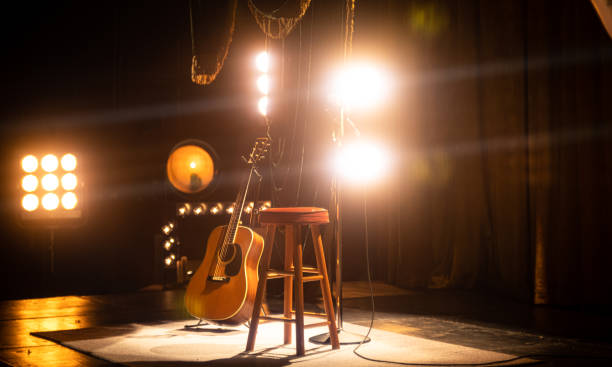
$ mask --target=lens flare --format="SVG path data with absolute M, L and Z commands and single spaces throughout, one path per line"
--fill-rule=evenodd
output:
M 30 173 L 35 172 L 38 167 L 38 160 L 32 155 L 27 155 L 22 159 L 21 164 L 23 171 Z
M 346 108 L 367 108 L 378 104 L 386 98 L 391 83 L 386 75 L 380 70 L 368 65 L 354 65 L 339 72 L 333 80 L 331 88 L 331 98 L 338 104 Z
M 389 164 L 389 157 L 385 150 L 375 144 L 362 142 L 347 145 L 341 148 L 336 155 L 334 165 L 337 173 L 342 177 L 348 181 L 364 184 L 375 180 L 381 177 L 387 171 Z
M 39 200 L 37 196 L 33 194 L 28 194 L 23 197 L 22 201 L 22 205 L 23 209 L 29 212 L 33 211 L 37 209 L 39 204 Z

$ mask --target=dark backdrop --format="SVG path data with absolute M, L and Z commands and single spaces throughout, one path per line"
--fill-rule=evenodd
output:
M 574 304 L 607 304 L 611 299 L 609 212 L 612 180 L 610 154 L 612 44 L 589 1 L 357 1 L 353 56 L 381 62 L 393 73 L 395 84 L 390 99 L 376 109 L 352 114 L 364 136 L 375 136 L 395 153 L 392 174 L 367 189 L 369 236 L 375 278 L 405 287 L 462 288 L 491 291 L 528 302 Z M 190 82 L 191 45 L 188 1 L 118 2 L 72 3 L 21 6 L 3 21 L 2 185 L 0 266 L 7 298 L 78 292 L 104 292 L 136 289 L 156 281 L 155 237 L 163 223 L 172 216 L 177 197 L 164 180 L 165 161 L 172 146 L 186 138 L 201 138 L 213 146 L 221 159 L 223 184 L 205 200 L 233 200 L 241 170 L 240 155 L 246 153 L 253 138 L 263 133 L 264 125 L 254 110 L 252 56 L 264 46 L 264 37 L 250 15 L 245 2 L 239 0 L 236 31 L 225 66 L 212 86 L 198 86 Z M 279 57 L 279 76 L 284 82 L 271 115 L 275 157 L 274 180 L 266 179 L 263 193 L 278 205 L 328 205 L 330 133 L 338 112 L 325 98 L 324 88 L 330 66 L 341 62 L 343 1 L 315 1 L 286 41 L 269 41 L 269 49 Z M 56 272 L 53 278 L 46 272 L 48 232 L 18 226 L 16 219 L 19 158 L 30 150 L 57 147 L 79 153 L 87 189 L 87 221 L 82 227 L 56 230 Z M 365 279 L 363 197 L 361 188 L 345 187 L 345 279 Z M 197 15 L 196 21 L 205 41 L 219 33 L 223 18 L 211 13 Z M 202 221 L 200 230 L 190 236 L 195 247 L 221 219 Z M 255 1 L 266 12 L 278 7 L 283 1 Z

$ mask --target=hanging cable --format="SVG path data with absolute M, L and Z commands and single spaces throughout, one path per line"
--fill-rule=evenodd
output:
M 259 27 L 266 35 L 268 37 L 275 39 L 283 39 L 289 35 L 305 14 L 309 7 L 312 0 L 299 0 L 299 10 L 297 15 L 293 17 L 277 17 L 272 15 L 280 10 L 279 9 L 287 2 L 284 3 L 270 14 L 264 12 L 257 8 L 253 1 L 254 0 L 248 0 L 248 6 L 251 13 Z
M 214 81 L 222 69 L 229 52 L 230 45 L 231 45 L 235 28 L 235 24 L 237 5 L 237 0 L 232 1 L 230 13 L 228 13 L 231 18 L 224 45 L 217 51 L 215 63 L 212 71 L 204 70 L 198 58 L 195 36 L 195 31 L 193 15 L 193 0 L 189 0 L 189 5 L 190 27 L 192 46 L 192 53 L 191 76 L 192 82 L 193 82 L 199 85 L 209 85 Z
M 314 6 L 313 4 L 310 16 L 311 17 L 310 30 L 309 46 L 308 55 L 307 74 L 306 78 L 307 82 L 306 91 L 305 103 L 306 107 L 306 112 L 303 125 L 302 140 L 302 144 L 300 157 L 299 170 L 297 181 L 296 200 L 295 205 L 297 206 L 300 199 L 302 179 L 304 160 L 305 150 L 305 146 L 307 127 L 309 120 L 309 112 L 311 87 L 311 75 L 313 34 L 314 22 Z M 300 32 L 301 35 L 301 29 Z

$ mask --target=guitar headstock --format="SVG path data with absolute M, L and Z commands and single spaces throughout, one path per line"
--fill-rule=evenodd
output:
M 248 163 L 251 164 L 256 164 L 262 160 L 266 158 L 268 152 L 270 147 L 270 139 L 266 137 L 261 138 L 257 138 L 255 142 L 251 152 L 249 156 Z

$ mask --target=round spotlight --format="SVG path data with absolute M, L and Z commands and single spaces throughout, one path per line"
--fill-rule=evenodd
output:
M 69 153 L 64 155 L 61 159 L 61 166 L 64 171 L 72 171 L 76 169 L 77 163 L 76 157 L 72 154 Z
M 42 186 L 44 190 L 48 191 L 52 191 L 57 189 L 59 185 L 59 181 L 56 175 L 54 174 L 48 174 L 42 177 Z
M 259 113 L 263 116 L 267 116 L 269 100 L 267 96 L 264 96 L 260 98 L 258 102 L 258 109 Z
M 78 202 L 77 197 L 74 192 L 68 192 L 63 195 L 61 199 L 61 203 L 64 209 L 68 210 L 72 210 L 76 207 Z
M 174 259 L 172 257 L 168 256 L 164 259 L 164 262 L 167 267 L 168 266 L 172 265 Z
M 77 186 L 77 176 L 72 173 L 68 173 L 63 176 L 62 175 L 61 182 L 62 188 L 67 191 L 69 191 L 74 190 Z
M 193 144 L 183 143 L 173 150 L 170 155 L 167 162 L 167 177 L 173 187 L 182 193 L 191 194 L 199 193 L 208 187 L 213 180 L 215 173 L 215 165 L 212 153 L 205 149 L 205 144 L 201 142 L 194 142 Z M 188 214 L 186 209 L 185 214 Z
M 268 72 L 269 68 L 270 62 L 269 54 L 267 52 L 263 51 L 264 52 L 261 52 L 256 56 L 255 63 L 256 68 L 261 72 Z
M 270 86 L 270 78 L 266 75 L 261 75 L 257 80 L 256 84 L 258 89 L 262 94 L 267 95 L 269 94 Z
M 49 211 L 57 209 L 60 201 L 58 197 L 55 193 L 48 193 L 43 196 L 42 200 L 42 204 L 43 208 Z
M 22 180 L 22 189 L 27 192 L 32 192 L 36 190 L 38 186 L 38 180 L 36 176 L 29 174 L 31 175 L 26 175 Z
M 338 104 L 347 108 L 365 108 L 373 106 L 379 103 L 386 98 L 390 83 L 387 76 L 381 71 L 369 65 L 354 65 L 338 73 L 333 81 L 331 95 L 332 99 Z
M 23 209 L 29 212 L 33 211 L 37 209 L 39 204 L 39 200 L 37 196 L 33 194 L 28 194 L 23 197 L 22 201 L 22 205 Z
M 47 154 L 42 158 L 41 163 L 42 169 L 47 172 L 52 172 L 56 170 L 57 170 L 59 164 L 58 160 L 56 156 L 52 154 Z
M 35 172 L 38 167 L 38 160 L 32 155 L 27 155 L 22 159 L 21 164 L 23 171 L 30 173 Z

